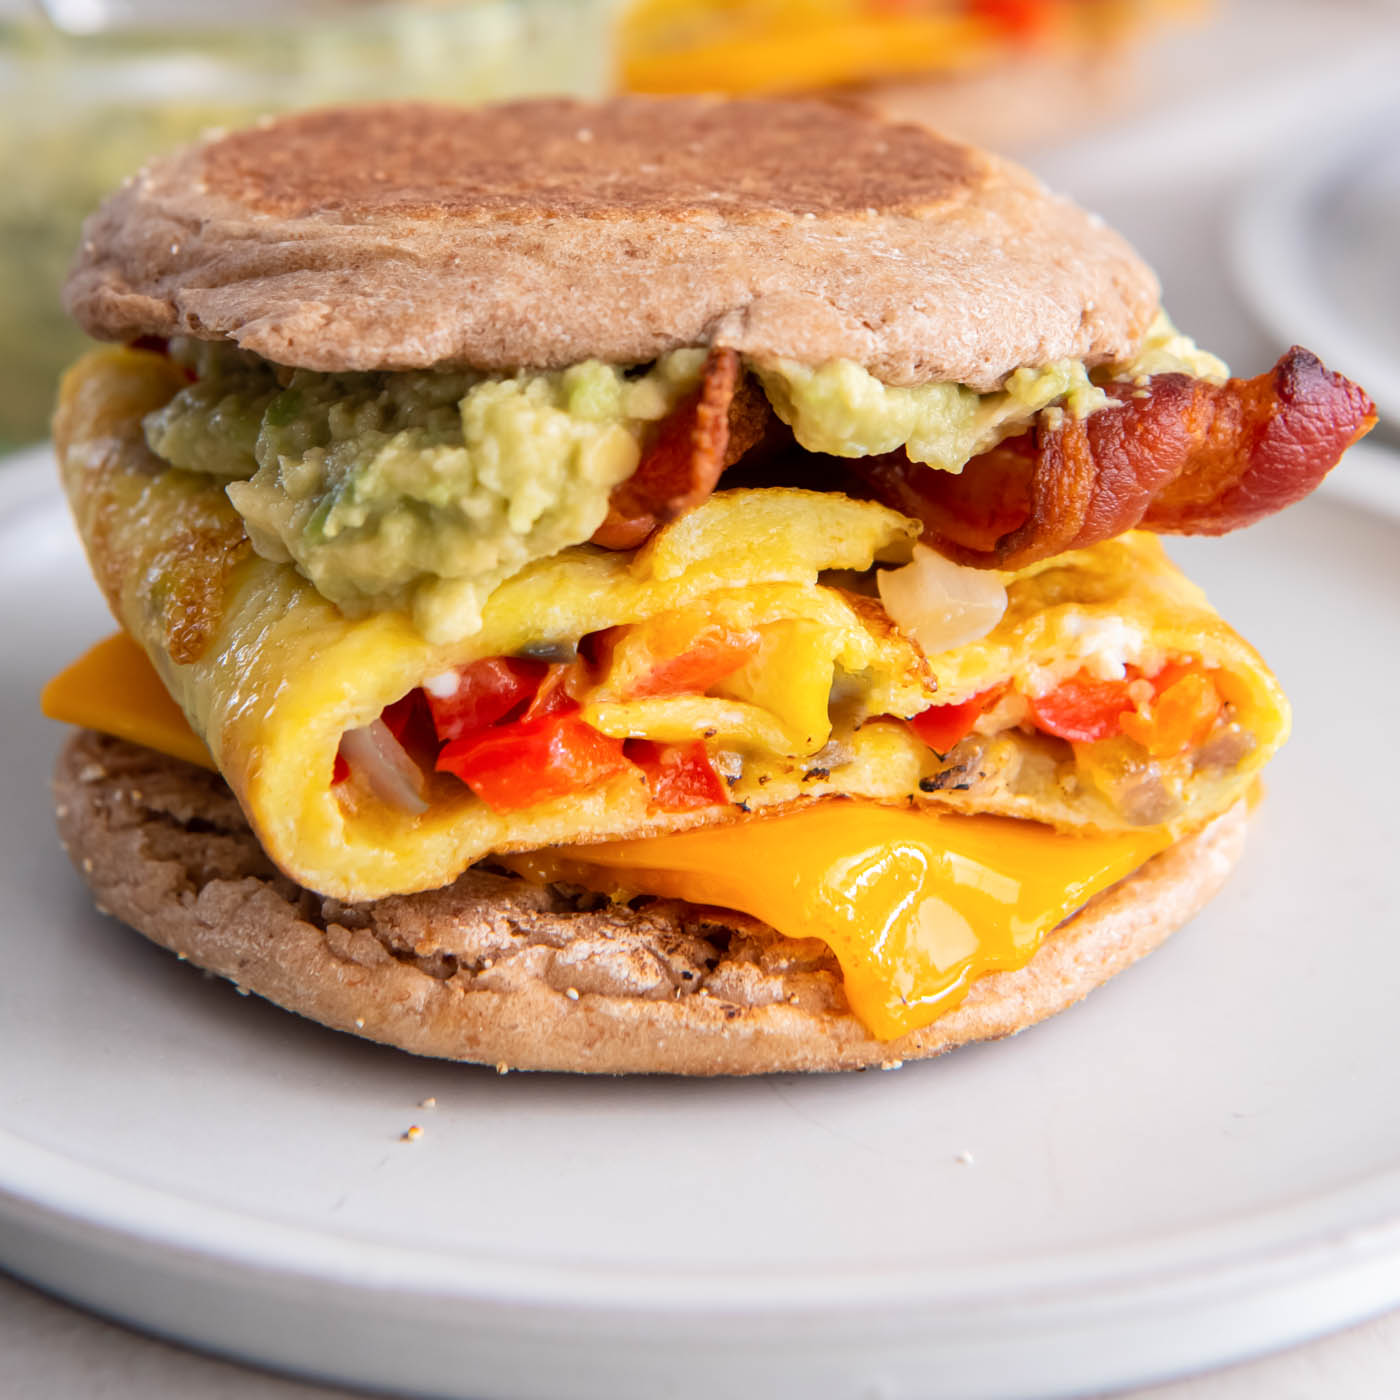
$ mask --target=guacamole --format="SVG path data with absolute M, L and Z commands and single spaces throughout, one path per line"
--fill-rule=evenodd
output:
M 1179 332 L 1164 312 L 1159 311 L 1137 353 L 1131 360 L 1105 366 L 1102 371 L 1096 371 L 1096 377 L 1144 381 L 1152 375 L 1166 373 L 1182 373 L 1214 383 L 1223 383 L 1230 375 L 1226 364 L 1216 356 L 1200 349 L 1189 337 Z
M 837 361 L 813 368 L 783 360 L 756 366 L 765 391 L 777 414 L 791 427 L 798 442 L 809 451 L 845 457 L 880 455 L 903 447 L 911 459 L 942 470 L 958 472 L 969 459 L 1029 425 L 1038 411 L 1062 400 L 1080 417 L 1106 402 L 1106 396 L 1092 384 L 1082 362 L 1061 361 L 1040 369 L 1020 369 L 1010 376 L 1002 390 L 987 394 L 950 382 L 888 387 L 852 361 Z
M 774 409 L 806 450 L 842 457 L 878 455 L 904 448 L 912 460 L 955 473 L 972 457 L 1030 426 L 1037 413 L 1054 404 L 1081 418 L 1111 402 L 1096 383 L 1111 378 L 1135 378 L 1174 370 L 1218 381 L 1226 376 L 1225 366 L 1178 333 L 1164 314 L 1159 313 L 1134 360 L 1091 373 L 1081 361 L 1061 360 L 1039 368 L 1018 368 L 999 391 L 981 394 L 961 384 L 944 382 L 906 386 L 888 386 L 851 361 L 835 361 L 814 368 L 785 360 L 752 364 Z
M 429 640 L 447 641 L 477 630 L 481 604 L 496 585 L 531 562 L 588 539 L 605 518 L 611 489 L 637 469 L 645 424 L 663 417 L 698 383 L 704 350 L 673 351 L 637 375 L 592 360 L 557 372 L 525 372 L 500 378 L 463 371 L 339 374 L 288 371 L 222 346 L 177 341 L 173 351 L 199 378 L 145 422 L 151 449 L 176 467 L 222 477 L 259 555 L 295 564 L 322 594 L 352 614 L 380 607 L 406 607 Z
M 491 375 L 462 370 L 328 374 L 278 367 L 226 344 L 174 341 L 170 353 L 193 372 L 193 382 L 144 422 L 149 447 L 173 466 L 222 479 L 259 555 L 295 565 L 324 596 L 352 614 L 385 607 L 405 607 L 430 641 L 447 642 L 478 630 L 481 606 L 494 587 L 529 564 L 589 539 L 606 516 L 611 490 L 637 468 L 649 425 L 665 417 L 698 384 L 707 351 L 679 349 L 646 366 L 624 369 L 592 360 L 560 370 Z M 847 457 L 906 450 L 914 460 L 952 473 L 1053 406 L 1082 417 L 1112 402 L 1098 384 L 1176 370 L 1219 381 L 1227 371 L 1159 317 L 1133 361 L 1090 371 L 1076 360 L 1017 370 L 995 393 L 982 394 L 957 383 L 887 386 L 856 364 L 842 361 L 811 367 L 788 361 L 749 361 L 776 412 L 807 450 Z

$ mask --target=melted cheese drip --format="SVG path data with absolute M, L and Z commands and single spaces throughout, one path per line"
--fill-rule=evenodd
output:
M 504 858 L 536 881 L 561 880 L 628 894 L 643 893 L 743 911 L 791 938 L 817 938 L 831 948 L 840 965 L 851 1010 L 876 1037 L 889 1040 L 928 1024 L 958 1004 L 978 976 L 1025 966 L 1047 933 L 1096 893 L 1128 875 L 1171 842 L 1161 830 L 1098 836 L 1071 836 L 1028 821 L 929 812 L 835 799 L 757 819 L 651 838 L 554 849 Z M 48 717 L 105 732 L 208 768 L 214 765 L 206 747 L 189 726 L 141 648 L 123 633 L 99 643 L 45 686 L 40 704 Z
M 830 947 L 840 965 L 850 1009 L 876 1037 L 889 1040 L 928 1024 L 958 1004 L 978 976 L 1025 966 L 1047 933 L 1095 894 L 1126 876 L 1171 842 L 1161 830 L 1100 836 L 1071 836 L 1031 822 L 981 816 L 961 816 L 834 800 L 755 820 L 645 839 L 558 849 L 508 858 L 511 865 L 528 876 L 732 908 L 758 918 L 790 938 L 817 938 Z
M 216 766 L 205 743 L 194 733 L 141 647 L 124 633 L 118 633 L 100 642 L 47 683 L 40 696 L 41 710 L 49 718 L 106 733 L 210 769 Z

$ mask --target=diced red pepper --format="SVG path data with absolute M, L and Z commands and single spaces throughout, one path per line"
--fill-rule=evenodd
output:
M 457 740 L 506 718 L 535 695 L 549 669 L 545 662 L 497 656 L 475 662 L 459 670 L 457 690 L 447 697 L 424 691 L 438 739 L 444 743 Z
M 1122 732 L 1145 748 L 1153 757 L 1175 757 L 1203 743 L 1213 727 L 1223 704 L 1221 694 L 1205 670 L 1175 667 L 1153 679 L 1155 697 L 1147 713 L 1133 712 L 1121 716 Z
M 761 640 L 754 632 L 731 632 L 715 626 L 701 631 L 687 650 L 679 655 L 660 660 L 629 689 L 629 699 L 704 692 L 734 672 L 754 655 Z
M 578 650 L 580 655 L 595 674 L 605 673 L 610 664 L 614 648 L 627 630 L 622 624 L 598 630 L 583 636 L 578 643 Z
M 579 708 L 579 702 L 575 697 L 587 687 L 589 680 L 587 663 L 579 658 L 571 662 L 550 664 L 532 700 L 519 718 L 525 720 L 533 720 Z
M 516 811 L 550 799 L 587 791 L 630 766 L 623 752 L 623 741 L 601 734 L 571 711 L 489 728 L 447 744 L 438 756 L 436 768 L 456 775 L 496 812 Z
M 944 755 L 971 732 L 977 721 L 997 695 L 999 691 L 994 688 L 974 696 L 959 704 L 935 705 L 909 719 L 908 723 L 919 738 L 939 755 Z
M 1035 38 L 1047 27 L 1050 17 L 1050 7 L 1046 0 L 970 0 L 971 12 L 995 25 L 1012 38 L 1021 41 Z
M 1114 736 L 1120 731 L 1122 714 L 1134 710 L 1134 702 L 1129 694 L 1132 677 L 1121 680 L 1097 680 L 1082 673 L 1065 681 L 1043 696 L 1030 698 L 1029 707 L 1037 727 L 1048 733 L 1072 742 L 1094 742 Z
M 1048 694 L 1028 701 L 1038 728 L 1072 742 L 1095 742 L 1124 733 L 1158 757 L 1174 756 L 1205 740 L 1223 704 L 1222 695 L 1206 670 L 1196 661 L 1167 662 L 1149 681 L 1152 691 L 1150 700 L 1135 701 L 1130 691 L 1145 678 L 1133 667 L 1123 680 L 1096 680 L 1083 674 L 1069 679 Z
M 383 709 L 381 718 L 392 735 L 411 753 L 417 755 L 431 755 L 436 753 L 438 743 L 434 720 L 424 690 L 416 688 Z
M 347 780 L 350 775 L 350 768 L 348 763 L 338 751 L 334 758 L 331 785 L 335 786 Z
M 703 742 L 669 743 L 632 739 L 624 744 L 625 756 L 641 769 L 646 778 L 652 805 L 665 812 L 685 811 L 729 803 L 728 789 L 713 767 Z

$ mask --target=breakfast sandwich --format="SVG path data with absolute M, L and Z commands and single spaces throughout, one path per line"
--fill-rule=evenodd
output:
M 868 103 L 891 115 L 922 122 L 996 148 L 1021 148 L 1057 139 L 1141 98 L 1144 83 L 1134 56 L 1154 31 L 1203 7 L 1194 0 L 626 0 L 619 23 L 619 79 L 629 91 L 666 95 L 712 93 L 747 96 L 821 94 Z
M 1071 1003 L 1159 942 L 1215 892 L 1239 852 L 1248 798 L 1288 729 L 1288 707 L 1267 667 L 1167 558 L 1160 535 L 1232 531 L 1307 494 L 1376 416 L 1364 393 L 1298 348 L 1254 378 L 1235 378 L 1167 321 L 1152 274 L 1118 236 L 1011 164 L 917 128 L 817 102 L 629 98 L 518 103 L 475 111 L 400 104 L 295 115 L 206 141 L 142 170 L 89 221 L 66 293 L 73 316 L 101 340 L 64 378 L 54 431 L 62 478 L 95 574 L 121 629 L 49 685 L 46 712 L 79 725 L 55 779 L 60 831 L 102 907 L 191 961 L 322 1023 L 425 1054 L 520 1068 L 741 1074 L 891 1063 L 1016 1030 Z

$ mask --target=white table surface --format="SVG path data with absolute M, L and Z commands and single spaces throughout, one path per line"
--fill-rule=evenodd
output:
M 1381 83 L 1400 91 L 1400 3 L 1388 0 L 1222 0 L 1214 26 L 1181 33 L 1162 44 L 1149 60 L 1145 79 L 1157 95 L 1155 104 L 1115 131 L 1027 157 L 1048 182 L 1098 211 L 1134 241 L 1162 275 L 1165 302 L 1179 325 L 1246 374 L 1270 364 L 1279 349 L 1252 319 L 1235 288 L 1225 244 L 1236 193 L 1260 167 L 1286 153 L 1289 134 L 1344 116 Z M 0 1274 L 0 1397 L 55 1397 L 59 1400 L 332 1400 L 352 1393 L 294 1381 L 192 1353 L 95 1318 Z M 1126 1394 L 1147 1400 L 1311 1400 L 1324 1396 L 1385 1400 L 1400 1395 L 1400 1312 L 1304 1346 L 1228 1369 Z M 1363 378 L 1359 367 L 1339 366 Z

